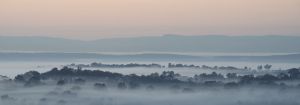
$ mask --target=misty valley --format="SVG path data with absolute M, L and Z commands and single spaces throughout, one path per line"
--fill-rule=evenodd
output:
M 0 105 L 300 105 L 300 0 L 0 0 Z
M 300 67 L 299 62 L 300 54 L 277 54 L 255 55 L 221 55 L 211 55 L 171 54 L 165 53 L 119 54 L 83 53 L 30 52 L 0 52 L 0 105 L 299 105 L 300 91 Z
M 33 70 L 17 74 L 13 77 L 1 76 L 0 81 L 0 104 L 3 105 L 299 105 L 300 91 L 300 68 L 292 68 L 279 70 L 272 69 L 272 65 L 267 64 L 263 65 L 259 65 L 255 68 L 248 67 L 220 66 L 214 66 L 173 63 L 169 63 L 166 65 L 153 63 L 147 64 L 138 63 L 118 64 L 107 64 L 94 62 L 89 64 L 67 64 L 60 67 L 55 67 L 46 71 L 41 72 Z M 147 74 L 126 74 L 118 72 L 108 71 L 101 71 L 106 68 L 121 69 L 145 69 L 150 71 Z M 192 69 L 199 71 L 205 70 L 205 72 L 198 72 L 193 75 L 183 75 L 177 72 L 178 69 L 183 69 L 187 72 Z M 156 71 L 151 71 L 154 68 L 159 69 Z

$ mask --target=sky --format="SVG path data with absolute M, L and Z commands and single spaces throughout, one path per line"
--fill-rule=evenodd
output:
M 59 37 L 79 39 L 93 39 L 117 37 L 155 36 L 166 34 L 193 35 L 211 35 L 215 34 L 222 35 L 296 35 L 300 36 L 300 0 L 0 0 L 0 36 L 44 36 Z

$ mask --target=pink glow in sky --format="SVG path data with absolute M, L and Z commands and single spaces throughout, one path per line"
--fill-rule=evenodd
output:
M 80 39 L 91 39 L 98 38 L 119 37 L 146 36 L 168 34 L 201 35 L 208 34 L 241 35 L 265 35 L 269 34 L 286 35 L 300 35 L 300 0 L 0 0 L 0 35 L 9 36 L 50 36 Z

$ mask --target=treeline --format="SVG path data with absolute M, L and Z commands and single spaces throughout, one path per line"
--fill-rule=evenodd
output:
M 168 65 L 167 66 L 159 64 L 154 63 L 150 64 L 140 64 L 136 63 L 122 64 L 106 64 L 94 62 L 90 64 L 77 64 L 73 63 L 69 65 L 66 66 L 70 67 L 88 68 L 129 68 L 138 67 L 155 68 L 190 68 L 201 69 L 218 70 L 252 70 L 252 68 L 250 67 L 244 66 L 246 67 L 240 68 L 232 66 L 212 66 L 202 65 L 202 66 L 191 64 L 185 64 L 177 63 L 179 64 L 168 63 Z M 272 65 L 267 64 L 265 65 L 258 65 L 256 69 L 257 70 L 270 70 L 272 66 Z
M 83 70 L 79 68 L 77 69 L 66 67 L 61 68 L 63 69 L 53 68 L 53 69 L 49 71 L 44 73 L 40 73 L 36 71 L 30 71 L 23 74 L 17 75 L 14 79 L 14 81 L 21 83 L 25 83 L 26 86 L 36 85 L 37 84 L 41 84 L 42 82 L 40 81 L 50 79 L 55 80 L 59 80 L 72 81 L 79 78 L 82 79 L 94 81 L 94 80 L 103 79 L 111 81 L 122 81 L 129 82 L 134 81 L 132 82 L 157 83 L 178 83 L 183 82 L 175 78 L 181 75 L 177 74 L 176 74 L 172 71 L 166 71 L 162 72 L 162 74 L 157 73 L 153 73 L 149 75 L 144 75 L 140 76 L 135 74 L 125 75 L 118 73 L 114 73 L 106 71 L 94 70 Z
M 215 72 L 209 73 L 211 74 L 204 73 L 190 77 L 186 81 L 179 78 L 184 77 L 171 71 L 165 71 L 160 74 L 158 73 L 154 73 L 147 75 L 137 75 L 135 74 L 125 75 L 118 73 L 114 73 L 106 71 L 92 70 L 83 70 L 79 68 L 77 69 L 66 67 L 61 68 L 63 69 L 54 68 L 49 71 L 44 73 L 40 73 L 36 71 L 30 71 L 16 76 L 13 81 L 20 83 L 24 83 L 25 86 L 33 86 L 43 84 L 43 80 L 56 80 L 58 85 L 63 84 L 67 82 L 72 83 L 78 83 L 88 81 L 96 81 L 100 79 L 107 81 L 113 81 L 119 83 L 123 83 L 146 84 L 161 84 L 165 85 L 172 84 L 198 85 L 207 86 L 234 86 L 255 85 L 278 86 L 286 85 L 284 81 L 289 81 L 300 80 L 300 69 L 292 68 L 294 69 L 285 70 L 288 72 L 282 72 L 277 75 L 273 75 L 269 74 L 254 76 L 256 75 L 239 75 L 235 73 L 228 73 L 225 75 L 219 74 Z M 96 85 L 101 87 L 101 84 Z
M 242 68 L 240 68 L 232 66 L 210 66 L 204 65 L 200 66 L 191 64 L 190 65 L 186 64 L 176 64 L 168 63 L 168 68 L 197 68 L 202 69 L 217 70 L 254 70 L 250 67 L 248 67 L 246 66 Z M 258 65 L 256 70 L 270 70 L 272 67 L 272 65 L 268 64 L 264 65 Z
M 159 64 L 151 63 L 153 64 L 140 64 L 136 63 L 122 64 L 106 64 L 94 62 L 90 64 L 76 64 L 74 63 L 67 66 L 76 67 L 86 68 L 89 67 L 96 67 L 94 68 L 98 67 L 101 68 L 99 67 L 108 68 L 121 68 L 136 67 L 151 67 L 160 68 L 165 67 Z

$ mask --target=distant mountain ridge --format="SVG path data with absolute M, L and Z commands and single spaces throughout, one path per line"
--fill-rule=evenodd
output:
M 278 53 L 296 53 L 300 52 L 300 36 L 235 36 L 210 35 L 202 36 L 191 36 L 169 35 L 163 36 L 144 37 L 122 38 L 118 38 L 102 39 L 91 41 L 72 40 L 68 39 L 59 38 L 37 37 L 16 37 L 0 36 L 0 51 L 24 51 L 65 52 L 218 52 L 222 53 L 245 52 L 255 52 Z
M 300 61 L 300 54 L 275 55 L 255 56 L 198 56 L 192 55 L 170 54 L 153 54 L 149 53 L 141 54 L 126 54 L 120 55 L 108 54 L 86 53 L 22 53 L 4 52 L 0 52 L 0 61 L 72 61 L 88 59 L 98 61 L 131 61 L 129 62 L 136 61 L 169 61 L 167 62 L 176 61 L 215 61 L 223 61 L 230 62 L 228 61 L 247 62 L 295 62 L 299 63 Z

